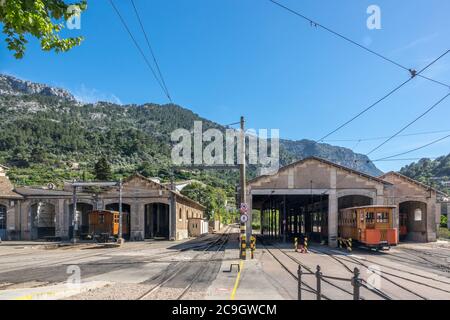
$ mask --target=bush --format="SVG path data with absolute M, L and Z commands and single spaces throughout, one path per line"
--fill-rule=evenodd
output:
M 447 228 L 448 218 L 447 216 L 441 215 L 440 224 L 441 227 L 443 228 Z

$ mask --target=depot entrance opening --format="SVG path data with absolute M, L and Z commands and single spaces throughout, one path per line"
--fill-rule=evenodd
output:
M 259 210 L 260 216 L 261 234 L 266 237 L 290 240 L 303 234 L 313 241 L 326 243 L 328 238 L 328 195 L 322 194 L 312 194 L 310 195 L 257 195 L 253 196 L 253 210 Z

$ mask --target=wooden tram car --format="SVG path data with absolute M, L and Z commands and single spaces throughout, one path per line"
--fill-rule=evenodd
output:
M 99 210 L 94 211 L 90 211 L 88 215 L 89 219 L 89 233 L 91 237 L 95 240 L 99 242 L 107 242 L 113 239 L 117 239 L 119 235 L 119 229 L 120 213 L 117 211 Z M 128 227 L 128 213 L 123 211 L 122 216 L 122 234 L 126 236 L 129 232 Z
M 342 209 L 339 213 L 338 224 L 338 232 L 340 237 L 346 239 L 352 238 L 351 239 L 362 245 L 370 248 L 381 249 L 398 244 L 398 230 L 394 228 L 393 219 L 394 210 L 397 206 L 370 205 L 372 206 L 365 206 Z

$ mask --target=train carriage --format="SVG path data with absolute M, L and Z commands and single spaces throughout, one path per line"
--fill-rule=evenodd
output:
M 339 212 L 338 230 L 340 238 L 348 239 L 350 238 L 367 247 L 372 248 L 379 249 L 392 246 L 398 244 L 398 230 L 394 227 L 393 220 L 393 216 L 396 206 L 371 205 L 372 206 L 367 206 L 355 207 L 343 209 Z
M 111 238 L 117 238 L 119 235 L 119 229 L 120 213 L 116 211 L 99 210 L 89 212 L 89 234 L 95 239 L 105 241 L 109 240 Z M 122 217 L 122 233 L 124 237 L 129 233 L 128 226 L 128 213 L 123 212 Z

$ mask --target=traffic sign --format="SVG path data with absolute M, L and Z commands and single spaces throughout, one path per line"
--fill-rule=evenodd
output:
M 246 203 L 241 203 L 240 210 L 241 214 L 242 212 L 243 214 L 248 212 L 248 207 Z
M 246 223 L 248 220 L 248 215 L 244 214 L 242 215 L 241 216 L 241 221 L 242 223 Z

